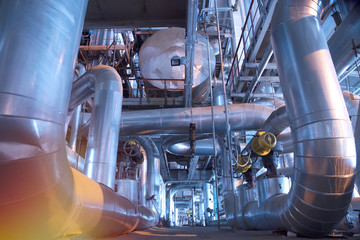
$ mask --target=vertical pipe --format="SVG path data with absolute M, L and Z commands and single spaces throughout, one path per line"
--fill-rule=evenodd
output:
M 185 84 L 184 82 L 185 90 L 185 107 L 190 108 L 192 105 L 192 97 L 193 75 L 194 60 L 195 50 L 196 33 L 197 21 L 197 14 L 198 0 L 188 0 L 187 19 L 187 25 L 185 53 L 187 61 L 185 67 Z
M 226 92 L 226 87 L 224 75 L 223 57 L 221 47 L 222 43 L 220 35 L 219 19 L 218 12 L 217 1 L 215 0 L 215 11 L 217 31 L 220 53 L 220 59 L 221 69 L 223 94 L 225 114 L 226 134 L 225 132 L 226 145 L 223 152 L 224 157 L 223 172 L 225 177 L 225 174 L 230 174 L 229 179 L 225 179 L 224 185 L 225 193 L 226 195 L 226 190 L 230 190 L 232 196 L 233 202 L 233 208 L 234 216 L 236 216 L 235 197 L 235 191 L 233 181 L 232 163 L 231 161 L 232 157 L 231 146 L 231 140 L 229 120 L 228 113 L 227 99 Z M 237 225 L 236 222 L 236 218 L 234 217 L 233 227 L 235 230 Z M 229 186 L 230 183 L 231 189 L 227 189 Z
M 0 239 L 52 239 L 57 237 L 81 232 L 95 236 L 114 235 L 131 231 L 137 223 L 137 216 L 133 205 L 125 199 L 117 197 L 108 187 L 101 185 L 70 168 L 66 158 L 64 125 L 67 113 L 74 66 L 87 4 L 86 0 L 73 1 L 69 0 L 58 1 L 52 0 L 13 0 L 15 1 L 0 1 L 0 71 L 1 75 L 0 84 L 0 160 L 0 186 L 3 191 L 0 192 Z M 21 65 L 21 72 L 17 69 Z
M 121 116 L 122 102 L 122 80 L 114 68 L 100 65 L 92 69 L 85 74 L 83 78 L 94 76 L 96 76 L 95 87 L 95 92 L 94 109 L 93 109 L 89 132 L 86 155 L 85 172 L 88 177 L 106 185 L 113 189 L 115 185 L 115 178 L 119 129 Z
M 294 145 L 294 174 L 293 183 L 289 194 L 271 197 L 259 208 L 256 203 L 249 203 L 243 214 L 246 224 L 249 228 L 262 229 L 280 229 L 287 230 L 307 236 L 318 237 L 328 234 L 345 215 L 351 201 L 354 184 L 355 170 L 356 165 L 354 140 L 351 125 L 328 47 L 317 16 L 321 5 L 321 1 L 307 0 L 298 1 L 294 0 L 279 0 L 272 19 L 271 40 L 284 94 Z
M 71 131 L 69 143 L 69 147 L 75 152 L 76 152 L 76 146 L 77 142 L 78 130 L 80 125 L 81 109 L 81 105 L 80 105 L 78 106 L 77 106 L 73 113 L 74 114 L 70 117 L 72 118 L 70 123 L 71 129 Z M 83 75 L 86 71 L 84 66 L 82 64 L 78 63 L 77 63 L 75 67 L 75 68 L 77 71 L 76 76 L 79 77 Z

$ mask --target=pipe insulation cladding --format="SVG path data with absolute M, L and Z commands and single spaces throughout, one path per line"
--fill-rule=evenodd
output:
M 272 196 L 259 206 L 257 201 L 252 201 L 238 211 L 237 220 L 239 226 L 247 229 L 280 230 L 290 231 L 309 237 L 321 237 L 327 235 L 345 216 L 352 198 L 356 169 L 356 156 L 353 132 L 335 70 L 326 41 L 319 22 L 318 16 L 321 12 L 322 6 L 327 5 L 330 1 L 300 0 L 279 0 L 272 19 L 271 40 L 284 94 L 286 108 L 278 108 L 264 124 L 278 135 L 286 126 L 285 112 L 287 112 L 292 135 L 294 152 L 294 169 L 292 186 L 288 194 L 280 194 Z M 275 119 L 282 120 L 279 126 L 273 124 Z
M 292 231 L 307 236 L 318 237 L 327 235 L 345 215 L 351 200 L 355 177 L 356 157 L 353 133 L 344 101 L 326 41 L 319 22 L 318 13 L 321 9 L 321 1 L 309 0 L 280 0 L 273 15 L 271 33 L 271 41 L 280 76 L 294 143 L 294 153 L 295 159 L 293 184 L 289 194 L 273 196 L 260 208 L 249 207 L 244 214 L 246 224 L 255 228 L 280 229 Z
M 14 239 L 47 240 L 55 237 L 81 233 L 93 236 L 112 236 L 122 234 L 133 230 L 139 222 L 138 214 L 134 205 L 127 199 L 116 196 L 111 189 L 88 178 L 70 167 L 66 157 L 64 125 L 67 113 L 74 66 L 87 4 L 86 0 L 73 1 L 69 0 L 58 1 L 52 0 L 16 0 L 12 1 L 0 1 L 0 71 L 2 76 L 0 80 L 0 150 L 0 213 L 0 239 Z

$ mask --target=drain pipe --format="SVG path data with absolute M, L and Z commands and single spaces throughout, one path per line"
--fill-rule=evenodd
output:
M 0 64 L 1 79 L 0 90 L 1 105 L 0 110 L 0 151 L 1 155 L 0 184 L 3 190 L 0 194 L 0 239 L 51 239 L 60 236 L 83 233 L 92 236 L 113 236 L 132 231 L 139 221 L 133 203 L 116 195 L 111 189 L 88 178 L 77 171 L 70 168 L 66 157 L 64 128 L 73 73 L 73 69 L 87 4 L 87 0 L 39 1 L 18 0 L 2 3 L 0 9 L 0 29 L 1 33 Z M 17 69 L 21 64 L 21 72 Z
M 319 1 L 307 0 L 300 1 L 290 0 L 279 0 L 272 19 L 271 39 L 285 97 L 294 143 L 294 153 L 295 159 L 293 184 L 289 194 L 282 194 L 271 197 L 259 208 L 256 202 L 250 203 L 243 212 L 245 224 L 251 229 L 267 229 L 288 230 L 305 236 L 318 237 L 327 235 L 345 215 L 351 200 L 354 185 L 355 165 L 355 151 L 354 140 L 350 123 L 335 71 L 327 45 L 319 23 L 317 8 L 321 5 Z M 327 100 L 329 95 L 332 101 Z

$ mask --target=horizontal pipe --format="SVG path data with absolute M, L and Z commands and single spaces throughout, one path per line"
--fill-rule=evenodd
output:
M 121 122 L 120 131 L 120 135 L 126 136 L 129 135 L 146 135 L 163 134 L 167 135 L 188 133 L 189 129 L 190 123 L 196 123 L 196 133 L 201 134 L 212 133 L 211 112 L 211 107 L 201 107 L 192 109 L 182 108 L 146 110 L 128 112 L 123 112 Z M 255 104 L 235 104 L 228 106 L 228 112 L 230 128 L 232 131 L 249 130 L 253 130 L 260 129 L 267 118 L 273 110 L 268 107 Z M 214 106 L 214 117 L 216 132 L 222 132 L 226 130 L 225 121 L 224 106 Z
M 185 156 L 190 156 L 192 155 L 190 147 L 190 143 L 191 142 L 188 141 L 184 142 L 177 142 L 168 144 L 165 150 L 174 155 Z M 197 155 L 214 155 L 213 141 L 212 138 L 211 139 L 207 139 L 197 140 L 195 143 L 195 149 L 194 154 Z M 216 146 L 216 151 L 217 155 L 221 154 L 221 149 L 219 144 L 216 140 L 215 142 Z
M 261 98 L 259 99 L 258 99 L 252 102 L 253 103 L 262 105 L 267 106 L 272 108 L 277 109 L 280 107 L 285 105 L 284 101 L 278 99 L 268 98 Z

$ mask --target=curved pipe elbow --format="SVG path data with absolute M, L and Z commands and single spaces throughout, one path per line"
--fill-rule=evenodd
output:
M 70 100 L 68 112 L 72 112 L 79 105 L 85 102 L 89 98 L 95 94 L 96 88 L 100 88 L 113 91 L 120 92 L 122 95 L 123 90 L 122 81 L 119 75 L 115 69 L 109 66 L 103 65 L 99 65 L 92 68 L 84 74 L 79 77 L 73 84 L 72 87 Z M 80 71 L 82 69 L 79 67 Z M 109 83 L 113 82 L 113 84 Z
M 351 200 L 355 177 L 356 157 L 353 133 L 333 63 L 327 45 L 325 36 L 321 31 L 320 23 L 317 17 L 321 6 L 320 1 L 308 0 L 299 1 L 293 0 L 279 0 L 276 7 L 273 17 L 271 33 L 271 41 L 287 106 L 289 120 L 293 137 L 295 162 L 293 184 L 289 193 L 285 195 L 278 195 L 270 198 L 262 205 L 258 207 L 253 204 L 244 209 L 243 214 L 244 220 L 251 228 L 288 230 L 303 235 L 313 237 L 326 236 L 345 215 Z

